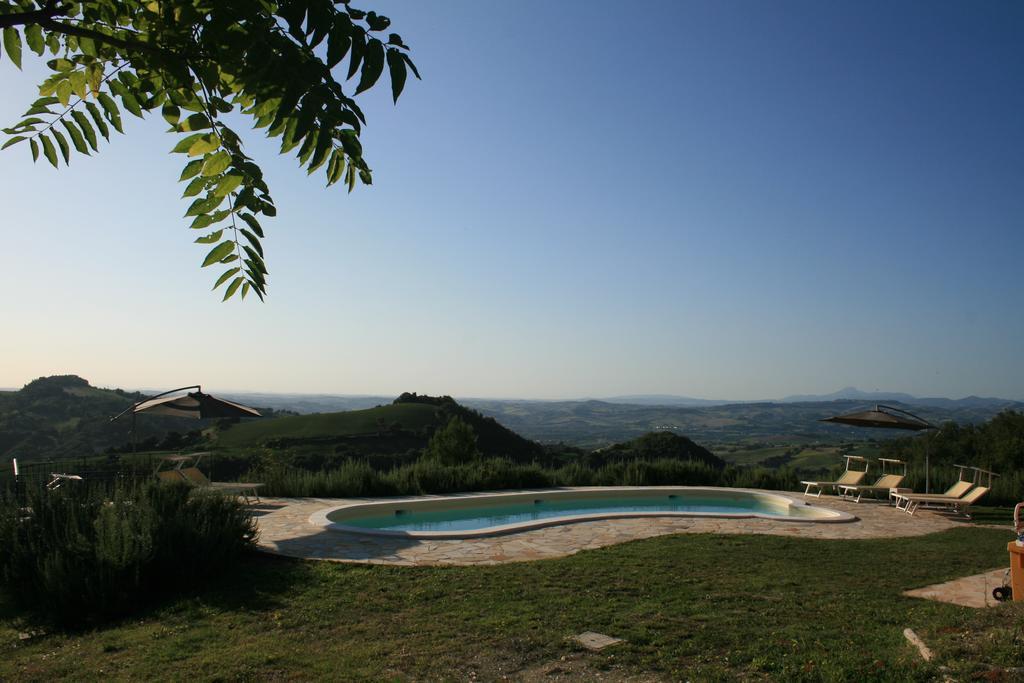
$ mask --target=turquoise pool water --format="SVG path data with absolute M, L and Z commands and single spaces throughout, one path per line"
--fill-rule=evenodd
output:
M 329 520 L 350 527 L 391 531 L 424 532 L 457 532 L 524 523 L 550 518 L 613 513 L 709 513 L 749 515 L 754 514 L 778 517 L 807 517 L 803 510 L 779 504 L 758 496 L 715 495 L 703 492 L 699 495 L 679 495 L 675 494 L 636 496 L 545 499 L 541 494 L 532 500 L 506 503 L 486 503 L 437 509 L 402 509 L 399 504 L 385 507 L 385 511 L 348 516 L 343 509 L 328 515 Z

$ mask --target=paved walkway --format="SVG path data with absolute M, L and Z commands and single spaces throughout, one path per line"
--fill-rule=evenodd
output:
M 992 597 L 992 589 L 1003 585 L 1006 572 L 1006 568 L 1002 568 L 981 574 L 966 577 L 917 589 L 905 591 L 904 595 L 976 608 L 992 607 L 1001 604 Z
M 856 539 L 917 536 L 948 529 L 960 525 L 949 518 L 923 510 L 911 517 L 883 503 L 867 502 L 857 504 L 834 497 L 811 499 L 814 505 L 845 511 L 857 516 L 857 521 L 845 523 L 809 523 L 754 519 L 694 518 L 675 517 L 603 520 L 554 526 L 494 537 L 463 540 L 429 540 L 372 536 L 332 531 L 309 523 L 310 515 L 322 509 L 366 500 L 307 498 L 264 498 L 262 504 L 253 505 L 260 531 L 259 547 L 267 552 L 301 558 L 348 562 L 405 565 L 477 565 L 562 557 L 584 550 L 673 533 L 764 534 L 827 539 Z

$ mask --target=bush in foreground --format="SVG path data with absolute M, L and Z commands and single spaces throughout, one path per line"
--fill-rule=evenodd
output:
M 428 457 L 414 463 L 380 471 L 362 461 L 350 460 L 331 470 L 309 471 L 289 466 L 279 460 L 269 463 L 249 474 L 247 478 L 265 483 L 264 493 L 271 496 L 304 497 L 347 497 L 437 494 L 472 491 L 537 488 L 560 486 L 635 486 L 668 485 L 731 486 L 792 490 L 798 484 L 795 474 L 788 470 L 718 468 L 703 462 L 666 459 L 620 461 L 593 467 L 578 463 L 552 468 L 495 458 L 460 464 L 443 464 Z
M 39 615 L 66 625 L 78 625 L 124 613 L 157 596 L 181 590 L 228 568 L 257 536 L 251 516 L 236 499 L 212 493 L 197 492 L 184 485 L 141 484 L 112 487 L 74 483 L 53 491 L 35 490 L 20 500 L 7 494 L 0 504 L 0 584 L 15 603 Z

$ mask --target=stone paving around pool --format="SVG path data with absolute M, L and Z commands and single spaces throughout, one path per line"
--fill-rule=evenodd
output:
M 675 533 L 764 534 L 823 539 L 860 539 L 917 536 L 953 528 L 961 524 L 946 516 L 921 509 L 912 517 L 882 502 L 863 502 L 858 504 L 832 496 L 823 496 L 818 499 L 810 499 L 813 505 L 848 512 L 858 517 L 857 521 L 842 523 L 793 522 L 753 518 L 748 519 L 665 517 L 599 520 L 554 526 L 498 536 L 463 540 L 431 540 L 395 537 L 380 537 L 329 530 L 309 523 L 310 515 L 325 508 L 366 501 L 366 499 L 266 498 L 252 506 L 260 530 L 259 547 L 266 552 L 300 558 L 345 562 L 404 565 L 485 565 L 562 557 L 587 549 L 597 548 L 633 540 Z

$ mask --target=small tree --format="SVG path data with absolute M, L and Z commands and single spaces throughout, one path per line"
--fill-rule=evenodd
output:
M 387 32 L 391 24 L 389 17 L 351 7 L 349 0 L 246 0 L 234 2 L 202 0 L 0 0 L 0 34 L 5 54 L 15 67 L 21 68 L 23 46 L 45 61 L 50 73 L 21 121 L 2 131 L 10 136 L 0 149 L 27 141 L 34 161 L 41 156 L 52 165 L 69 164 L 73 149 L 84 156 L 97 152 L 112 129 L 122 133 L 122 110 L 140 118 L 158 110 L 178 140 L 171 151 L 187 157 L 179 180 L 188 182 L 183 196 L 193 199 L 185 214 L 194 230 L 203 230 L 194 241 L 209 249 L 201 265 L 221 267 L 214 289 L 225 286 L 224 300 L 253 291 L 261 300 L 267 291 L 261 219 L 277 215 L 261 167 L 243 151 L 242 137 L 226 124 L 232 113 L 250 117 L 254 127 L 281 141 L 280 154 L 293 152 L 309 174 L 322 168 L 328 186 L 341 182 L 352 192 L 358 182 L 369 185 L 373 179 L 359 139 L 366 118 L 353 98 L 372 88 L 387 71 L 395 103 L 403 90 L 409 73 L 420 78 L 401 36 Z M 346 85 L 358 75 L 354 90 Z
M 472 426 L 457 416 L 451 418 L 446 426 L 437 430 L 428 443 L 425 454 L 427 458 L 434 460 L 446 465 L 455 465 L 469 462 L 478 459 L 481 454 L 477 445 L 477 437 Z

